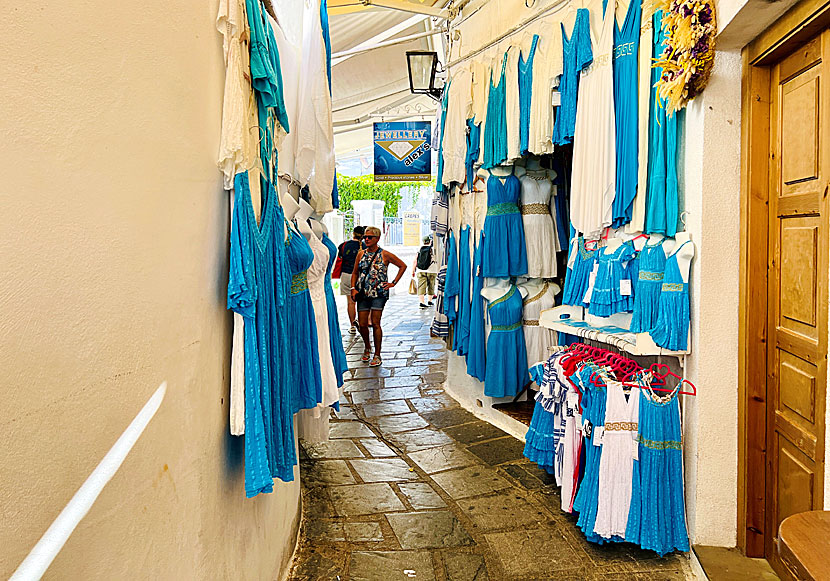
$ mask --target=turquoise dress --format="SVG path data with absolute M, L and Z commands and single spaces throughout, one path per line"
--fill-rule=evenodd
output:
M 474 169 L 474 165 L 479 158 L 480 154 L 481 130 L 481 122 L 476 123 L 475 117 L 465 121 L 468 129 L 467 138 L 467 149 L 465 163 L 467 186 L 467 191 L 472 191 L 475 178 Z
M 627 265 L 634 258 L 635 251 L 633 245 L 624 243 L 612 252 L 606 253 L 603 248 L 597 251 L 597 272 L 589 306 L 589 313 L 596 316 L 607 317 L 613 314 L 623 312 L 630 312 L 633 307 L 633 294 L 623 295 L 621 291 L 621 281 L 628 276 Z
M 529 133 L 532 93 L 533 62 L 537 46 L 540 36 L 535 34 L 532 39 L 531 47 L 526 60 L 524 53 L 520 54 L 518 65 L 518 82 L 520 110 L 520 153 L 527 154 L 529 147 Z
M 614 89 L 616 136 L 616 191 L 612 209 L 612 228 L 619 228 L 631 221 L 633 202 L 637 191 L 638 171 L 638 59 L 641 13 L 641 6 L 639 0 L 631 0 L 621 29 L 615 19 L 614 34 Z
M 666 258 L 663 246 L 664 239 L 657 244 L 653 245 L 646 244 L 640 252 L 639 269 L 635 290 L 632 320 L 630 328 L 631 332 L 638 333 L 650 331 L 657 322 L 659 301 L 666 263 Z
M 560 23 L 563 48 L 563 70 L 560 80 L 560 104 L 557 110 L 552 139 L 553 144 L 563 145 L 572 143 L 575 130 L 579 78 L 580 72 L 593 62 L 590 25 L 590 14 L 587 8 L 579 8 L 577 12 L 573 29 L 569 40 L 565 31 L 564 24 Z
M 288 481 L 293 480 L 293 467 L 296 463 L 292 400 L 288 380 L 286 341 L 288 335 L 286 313 L 289 275 L 282 235 L 283 216 L 273 186 L 262 178 L 263 204 L 260 225 L 256 220 L 251 200 L 248 173 L 236 174 L 234 186 L 236 198 L 231 223 L 230 260 L 227 307 L 244 317 L 245 419 L 245 488 L 247 498 L 273 490 L 273 477 Z
M 458 322 L 454 336 L 455 349 L 459 355 L 464 356 L 468 352 L 471 317 L 471 303 L 470 299 L 471 285 L 471 274 L 472 268 L 469 247 L 471 228 L 467 226 L 461 229 L 459 239 L 459 278 L 460 286 L 458 298 Z
M 484 394 L 490 397 L 512 397 L 519 393 L 529 382 L 526 348 L 522 323 L 523 301 L 520 293 L 515 285 L 511 285 L 506 294 L 487 305 L 491 328 L 487 343 L 487 361 Z
M 471 296 L 470 322 L 467 361 L 467 374 L 481 381 L 485 381 L 486 364 L 485 355 L 486 347 L 484 311 L 484 300 L 481 294 L 484 284 L 484 278 L 481 273 L 481 260 L 483 244 L 483 232 L 479 238 L 474 254 L 472 277 L 473 282 Z
M 446 316 L 450 324 L 455 323 L 458 313 L 457 299 L 460 292 L 459 267 L 455 239 L 453 231 L 449 231 L 445 249 L 447 264 L 444 281 L 443 312 Z
M 445 87 L 441 101 L 441 109 L 440 130 L 436 180 L 436 192 L 443 192 L 445 189 L 443 182 L 443 147 L 444 135 L 448 105 L 450 82 L 448 82 Z
M 657 318 L 656 322 L 650 332 L 651 337 L 658 346 L 673 350 L 683 351 L 687 349 L 690 318 L 690 310 L 688 288 L 688 283 L 684 282 L 678 265 L 677 256 L 682 247 L 692 242 L 687 241 L 675 250 L 670 257 L 666 260 L 664 276 L 660 294 Z
M 490 73 L 490 89 L 488 99 L 484 133 L 484 147 L 482 168 L 489 169 L 499 165 L 507 159 L 507 132 L 506 109 L 506 65 L 509 53 L 505 52 L 502 63 L 501 71 L 498 84 L 494 86 L 492 69 Z
M 491 175 L 487 181 L 487 213 L 483 228 L 484 238 L 482 256 L 482 266 L 483 276 L 505 278 L 525 275 L 528 271 L 524 226 L 518 205 L 521 188 L 520 180 L 512 174 L 503 179 Z
M 659 99 L 655 85 L 662 75 L 662 67 L 653 67 L 651 75 L 652 85 L 650 103 L 649 135 L 648 186 L 644 232 L 649 233 L 659 233 L 671 237 L 676 235 L 679 209 L 677 165 L 677 138 L 678 122 L 677 115 L 666 115 L 665 99 Z M 666 31 L 662 27 L 663 10 L 656 12 L 653 17 L 654 37 L 653 57 L 661 56 L 665 48 Z
M 583 301 L 589 285 L 589 276 L 594 267 L 597 253 L 596 249 L 590 251 L 586 249 L 584 237 L 580 236 L 572 241 L 569 259 L 570 266 L 567 271 L 563 292 L 562 304 L 574 306 L 586 306 Z
M 317 333 L 315 316 L 307 281 L 307 271 L 314 258 L 313 252 L 307 240 L 292 228 L 288 226 L 288 238 L 285 243 L 291 277 L 288 301 L 289 324 L 288 340 L 289 360 L 291 367 L 291 385 L 295 412 L 316 407 L 322 400 L 322 382 L 318 349 L 312 347 L 317 346 Z
M 349 370 L 344 349 L 343 344 L 334 292 L 331 282 L 331 272 L 337 257 L 338 251 L 337 247 L 325 233 L 322 239 L 323 244 L 328 248 L 330 256 L 325 278 L 325 288 L 329 327 L 330 346 L 338 387 L 342 387 L 344 383 L 344 374 Z

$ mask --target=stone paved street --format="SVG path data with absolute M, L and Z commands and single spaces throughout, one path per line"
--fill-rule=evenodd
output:
M 363 342 L 344 331 L 351 376 L 344 386 L 340 417 L 332 422 L 330 443 L 301 445 L 301 472 L 304 512 L 300 545 L 290 579 L 303 580 L 318 579 L 376 581 L 418 580 L 422 581 L 547 580 L 670 580 L 687 578 L 688 564 L 685 557 L 675 555 L 660 559 L 627 543 L 600 547 L 587 543 L 575 525 L 575 519 L 560 512 L 558 490 L 549 476 L 522 457 L 523 443 L 467 412 L 442 390 L 447 363 L 442 341 L 429 337 L 430 313 L 418 310 L 416 297 L 401 295 L 391 298 L 384 313 L 384 367 L 373 370 L 360 361 Z

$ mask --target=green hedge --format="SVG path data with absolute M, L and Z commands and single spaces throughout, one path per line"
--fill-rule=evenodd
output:
M 400 202 L 402 198 L 401 189 L 412 186 L 411 194 L 414 199 L 421 187 L 434 187 L 434 182 L 415 181 L 405 182 L 380 182 L 376 183 L 371 175 L 356 177 L 350 177 L 337 174 L 340 205 L 339 209 L 344 212 L 352 210 L 351 201 L 356 200 L 381 200 L 385 202 L 384 212 L 385 216 L 397 216 Z

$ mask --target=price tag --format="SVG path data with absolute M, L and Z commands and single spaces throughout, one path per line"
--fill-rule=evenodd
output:
M 620 284 L 620 294 L 623 296 L 632 296 L 632 284 L 630 279 L 621 279 Z
M 553 108 L 554 107 L 560 106 L 561 102 L 561 95 L 560 91 L 556 90 L 555 89 L 552 93 L 551 98 Z

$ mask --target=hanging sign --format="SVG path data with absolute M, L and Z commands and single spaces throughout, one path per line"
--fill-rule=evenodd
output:
M 417 211 L 408 211 L 403 213 L 403 242 L 405 246 L 421 246 L 421 214 Z
M 373 139 L 374 143 L 374 181 L 431 181 L 431 151 L 430 147 L 431 123 L 427 121 L 415 121 L 413 122 L 390 122 L 374 123 Z

